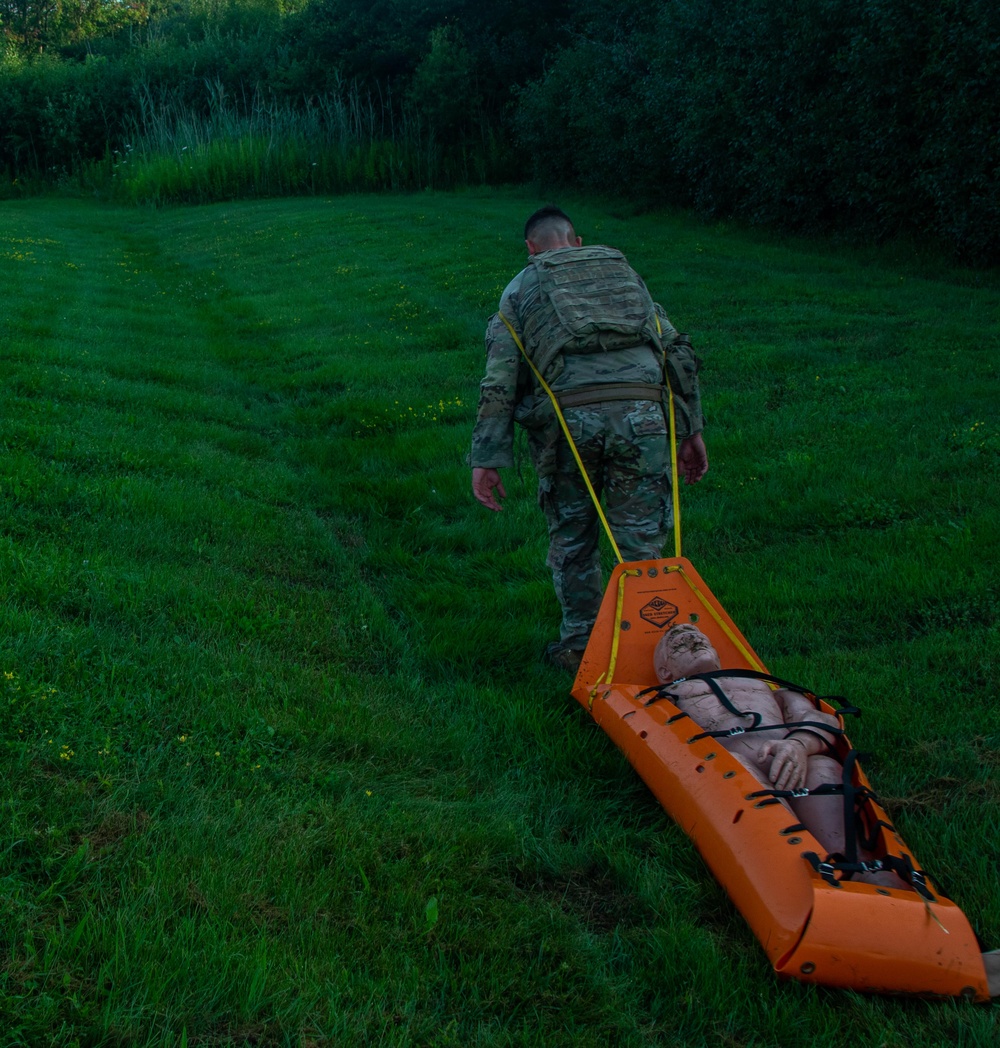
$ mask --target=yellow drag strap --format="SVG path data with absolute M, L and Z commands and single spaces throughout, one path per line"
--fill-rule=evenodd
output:
M 665 568 L 666 572 L 678 572 L 684 581 L 719 627 L 744 658 L 749 666 L 759 671 L 764 671 L 764 667 L 748 648 L 743 644 L 733 631 L 687 574 L 681 565 L 672 565 Z
M 674 524 L 675 558 L 681 558 L 681 522 L 679 487 L 679 476 L 677 454 L 675 407 L 667 370 L 664 350 L 664 358 L 662 364 L 663 377 L 668 396 L 668 403 L 669 431 L 671 455 L 671 469 L 672 511 Z M 655 316 L 658 335 L 662 335 L 662 329 L 658 315 Z
M 504 323 L 534 375 L 551 400 L 563 432 L 567 440 L 611 545 L 618 563 L 624 562 L 600 503 L 566 423 L 557 398 L 528 355 L 519 336 L 505 316 L 498 312 L 498 316 Z
M 507 328 L 519 350 L 531 369 L 535 377 L 550 399 L 560 424 L 610 542 L 618 563 L 623 560 L 612 532 L 567 425 L 557 398 L 528 355 L 515 329 L 502 313 L 498 312 L 498 316 Z M 678 462 L 677 457 L 675 409 L 668 375 L 664 359 L 663 376 L 667 392 L 671 459 L 671 472 L 672 506 L 674 526 L 675 556 L 681 558 L 681 533 Z M 658 316 L 655 317 L 658 334 L 662 335 L 662 328 Z
M 612 646 L 608 669 L 597 678 L 589 696 L 589 707 L 592 709 L 596 696 L 598 686 L 602 683 L 612 684 L 619 649 L 626 577 L 641 577 L 642 571 L 638 569 L 631 569 L 625 568 L 619 578 L 614 625 L 612 637 Z
M 765 668 L 750 650 L 744 644 L 685 571 L 682 565 L 669 565 L 664 569 L 666 573 L 678 573 L 709 615 L 743 657 L 749 667 L 764 673 Z M 642 571 L 638 569 L 625 569 L 619 577 L 615 617 L 612 638 L 612 645 L 608 669 L 597 678 L 589 694 L 589 706 L 591 710 L 601 684 L 611 686 L 617 661 L 626 582 L 627 577 L 638 577 L 642 575 Z

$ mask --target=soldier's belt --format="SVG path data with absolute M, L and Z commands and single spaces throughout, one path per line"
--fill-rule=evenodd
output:
M 611 400 L 642 400 L 659 401 L 664 398 L 665 390 L 662 385 L 645 383 L 615 383 L 589 385 L 556 394 L 561 408 L 567 408 L 583 406 Z

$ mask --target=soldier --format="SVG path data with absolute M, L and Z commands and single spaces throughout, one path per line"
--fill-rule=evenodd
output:
M 513 423 L 525 428 L 549 535 L 548 562 L 562 611 L 560 639 L 547 647 L 546 660 L 575 674 L 603 597 L 599 552 L 600 520 L 550 401 L 521 354 L 513 333 L 558 399 L 569 429 L 624 560 L 658 559 L 672 526 L 669 431 L 665 410 L 665 369 L 674 395 L 680 471 L 688 484 L 697 483 L 708 470 L 695 355 L 687 336 L 679 335 L 620 251 L 605 246 L 584 247 L 567 214 L 550 205 L 532 214 L 524 229 L 530 264 L 509 283 L 486 331 L 487 360 L 470 455 L 473 494 L 488 510 L 499 511 L 506 494 L 498 469 L 512 465 Z

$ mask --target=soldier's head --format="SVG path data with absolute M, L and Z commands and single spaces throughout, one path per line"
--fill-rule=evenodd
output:
M 581 246 L 582 241 L 576 234 L 571 220 L 561 209 L 553 205 L 546 205 L 532 214 L 525 223 L 524 238 L 530 255 L 563 247 Z
M 654 668 L 658 681 L 665 683 L 697 673 L 721 669 L 719 657 L 707 636 L 691 623 L 683 623 L 672 627 L 660 639 L 654 651 Z

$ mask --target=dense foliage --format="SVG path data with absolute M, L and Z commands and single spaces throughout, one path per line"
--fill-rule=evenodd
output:
M 970 257 L 995 260 L 1000 252 L 1000 97 L 995 88 L 1000 72 L 1000 14 L 991 0 L 753 0 L 680 0 L 651 7 L 643 19 L 617 19 L 596 16 L 573 44 L 557 53 L 545 76 L 524 91 L 519 114 L 521 137 L 535 159 L 537 173 L 550 178 L 568 171 L 574 182 L 603 190 L 626 186 L 652 199 L 694 206 L 711 215 L 739 214 L 754 221 L 812 230 L 849 227 L 882 236 L 906 232 L 930 233 L 953 244 Z
M 11 49 L 23 52 L 42 51 L 103 36 L 131 26 L 144 24 L 149 19 L 149 5 L 146 0 L 0 0 L 0 35 Z
M 267 138 L 292 135 L 290 116 L 317 106 L 345 106 L 368 114 L 356 121 L 354 146 L 402 149 L 408 159 L 382 171 L 367 188 L 535 179 L 548 186 L 611 190 L 655 205 L 668 203 L 763 224 L 810 231 L 848 230 L 878 239 L 903 234 L 935 237 L 969 260 L 990 263 L 1000 258 L 1000 12 L 990 0 L 676 0 L 649 4 L 633 0 L 512 0 L 503 4 L 453 0 L 176 0 L 170 4 L 105 0 L 0 0 L 0 174 L 0 193 L 9 194 L 35 182 L 79 176 L 93 163 L 86 184 L 109 183 L 127 146 L 143 143 L 143 156 L 159 157 L 165 139 L 179 142 L 178 129 L 222 110 L 244 130 L 247 117 L 278 108 L 283 118 L 268 125 Z M 341 186 L 295 177 L 288 184 L 254 183 L 258 194 Z M 294 130 L 318 167 L 330 134 Z M 247 192 L 232 184 L 221 195 Z

